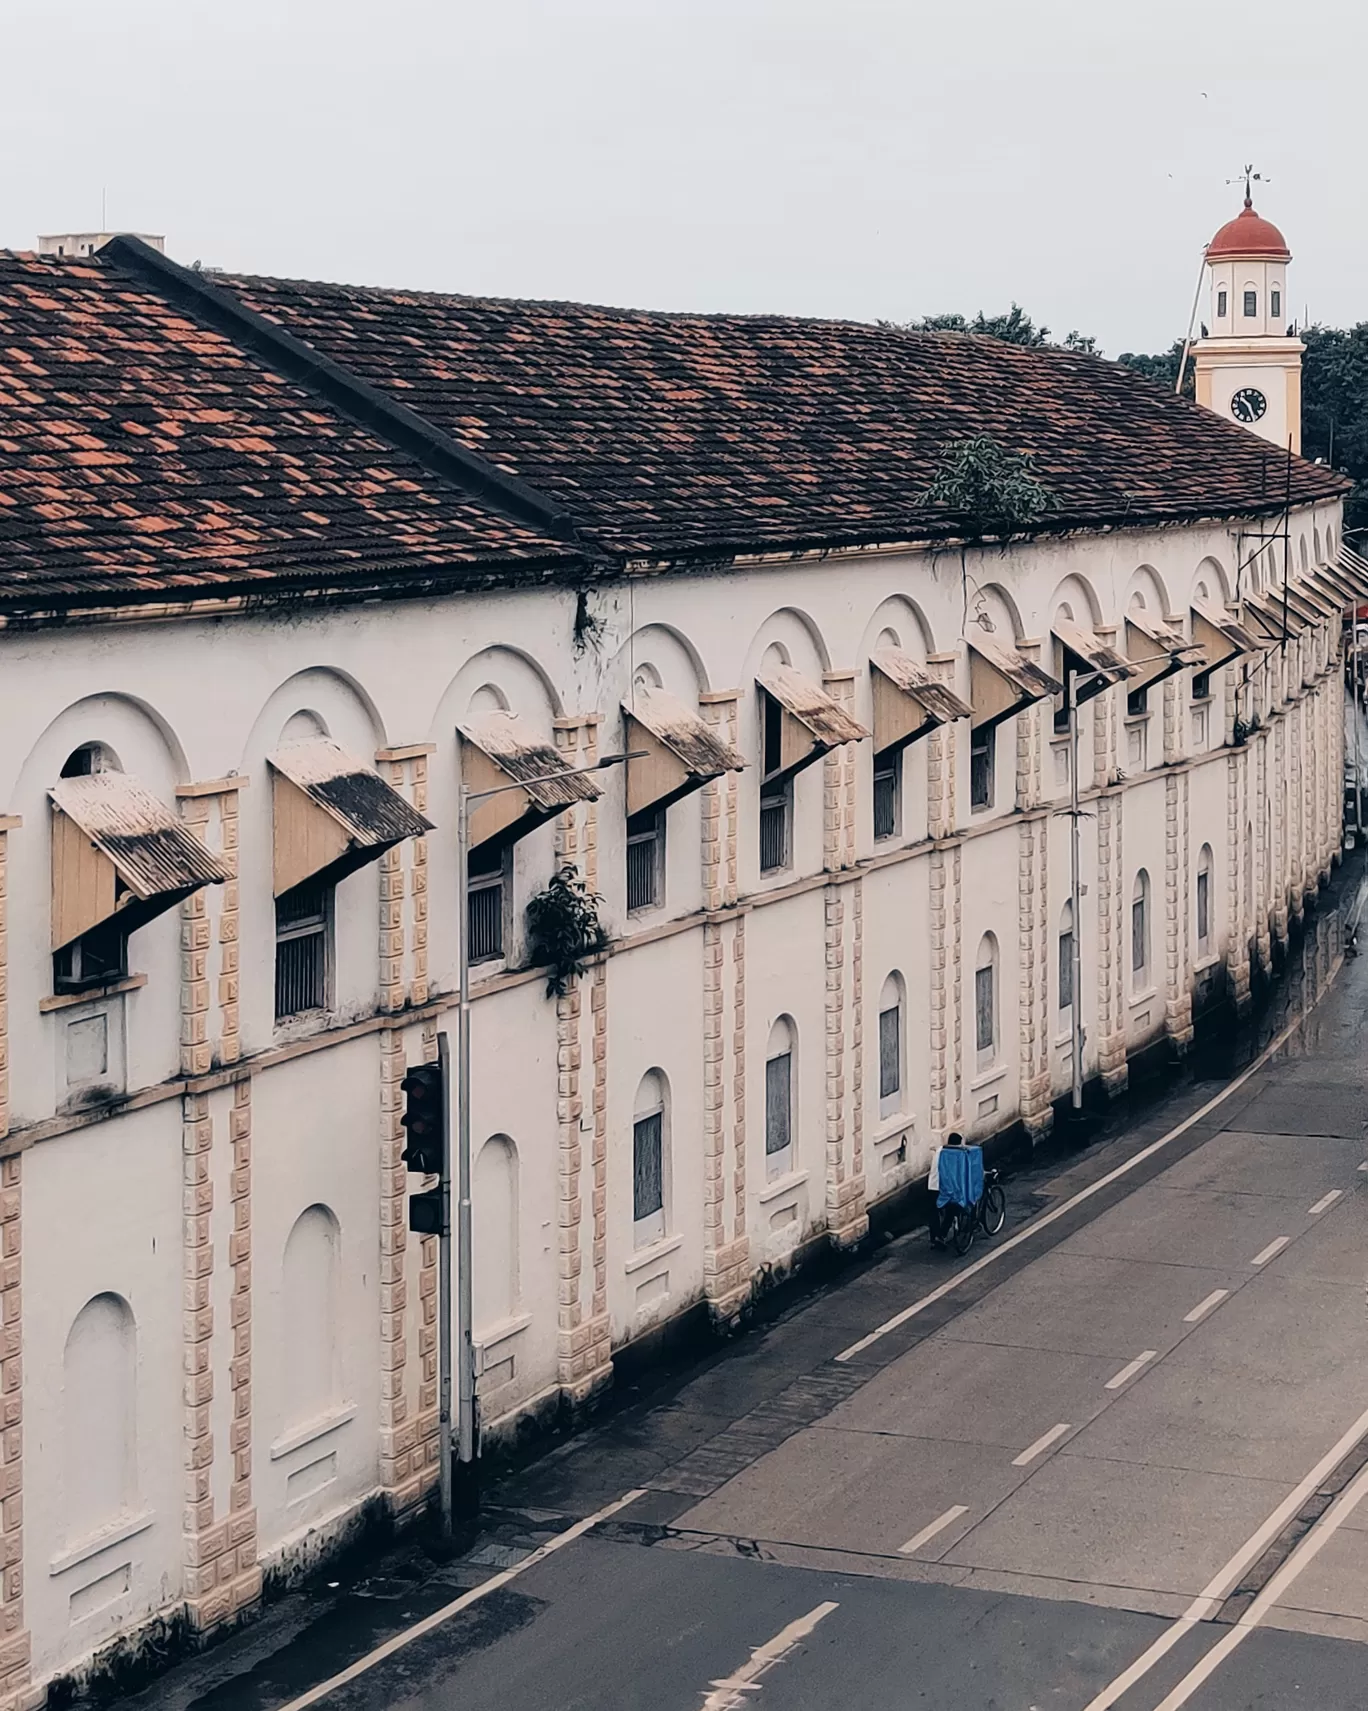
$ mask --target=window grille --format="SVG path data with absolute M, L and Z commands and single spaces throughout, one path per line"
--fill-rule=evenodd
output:
M 1127 698 L 1127 711 L 1129 716 L 1134 717 L 1144 716 L 1148 714 L 1148 686 L 1128 692 Z
M 971 807 L 976 809 L 992 806 L 994 792 L 995 727 L 987 727 L 974 730 L 971 737 L 970 760 L 970 793 Z
M 880 1101 L 894 1097 L 901 1091 L 901 1009 L 896 1005 L 880 1012 L 879 1025 Z
M 994 967 L 990 964 L 976 969 L 975 978 L 976 1031 L 977 1050 L 981 1053 L 991 1053 L 995 1047 L 995 1012 Z
M 53 954 L 54 992 L 59 994 L 77 991 L 122 979 L 127 973 L 127 937 L 116 922 L 104 922 Z
M 633 1199 L 634 1221 L 638 1223 L 663 1211 L 663 1113 L 658 1111 L 637 1119 L 633 1127 Z
M 1210 671 L 1194 673 L 1191 686 L 1191 695 L 1194 702 L 1208 699 L 1211 693 Z
M 275 1013 L 278 1021 L 328 1006 L 329 945 L 332 887 L 311 879 L 276 899 Z
M 792 1135 L 791 1115 L 792 1077 L 792 1055 L 786 1052 L 768 1060 L 766 1064 L 766 1117 L 765 1148 L 767 1156 L 783 1152 L 791 1145 Z
M 1060 1010 L 1071 1009 L 1074 999 L 1073 985 L 1074 981 L 1073 957 L 1074 953 L 1074 937 L 1072 928 L 1060 933 L 1058 948 L 1058 989 Z
M 504 930 L 506 851 L 495 844 L 480 847 L 469 855 L 467 890 L 468 961 L 472 964 L 504 956 Z
M 879 840 L 895 836 L 899 829 L 899 778 L 901 751 L 885 751 L 875 756 L 873 779 L 873 821 L 874 839 Z
M 1243 294 L 1243 313 L 1246 318 L 1255 318 L 1257 314 L 1257 292 L 1253 290 L 1246 290 Z
M 627 819 L 626 883 L 627 887 L 627 907 L 629 912 L 657 906 L 662 900 L 665 820 L 663 810 L 652 809 Z
M 792 794 L 792 779 L 786 779 L 762 786 L 759 815 L 760 867 L 762 874 L 786 868 L 790 863 L 790 829 Z
M 1204 869 L 1197 874 L 1196 891 L 1197 935 L 1200 944 L 1205 944 L 1210 935 L 1210 873 Z

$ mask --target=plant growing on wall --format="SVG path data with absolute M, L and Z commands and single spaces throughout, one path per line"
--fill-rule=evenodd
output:
M 922 495 L 919 503 L 947 510 L 963 522 L 965 534 L 974 539 L 1016 533 L 1033 526 L 1055 502 L 1052 494 L 1037 478 L 1031 456 L 1002 447 L 989 435 L 981 435 L 949 442 L 943 449 L 933 484 Z
M 530 898 L 525 912 L 532 962 L 550 967 L 546 996 L 563 996 L 571 978 L 582 973 L 587 959 L 607 947 L 608 937 L 597 912 L 602 899 L 590 891 L 574 865 L 566 864 L 553 875 L 546 889 Z

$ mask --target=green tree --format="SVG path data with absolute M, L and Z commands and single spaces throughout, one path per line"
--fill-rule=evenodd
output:
M 1368 529 L 1368 323 L 1362 322 L 1349 329 L 1333 329 L 1315 325 L 1302 330 L 1301 336 L 1306 346 L 1302 379 L 1302 454 L 1343 471 L 1357 483 L 1346 503 L 1345 522 L 1347 529 Z

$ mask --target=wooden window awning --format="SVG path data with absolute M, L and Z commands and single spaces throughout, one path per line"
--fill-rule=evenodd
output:
M 62 779 L 48 792 L 53 806 L 52 843 L 52 950 L 58 951 L 116 916 L 125 931 L 133 931 L 205 885 L 223 883 L 229 876 L 220 858 L 210 852 L 162 801 L 123 772 L 109 771 Z
M 1201 649 L 1200 672 L 1209 672 L 1243 655 L 1257 651 L 1258 641 L 1227 609 L 1213 602 L 1197 598 L 1191 604 L 1192 641 Z
M 1348 608 L 1356 604 L 1359 597 L 1328 570 L 1320 569 L 1310 574 L 1305 580 L 1305 585 L 1314 590 L 1327 605 L 1333 608 L 1337 615 L 1342 616 Z
M 1132 689 L 1147 689 L 1173 675 L 1180 670 L 1201 660 L 1201 648 L 1186 639 L 1180 632 L 1163 622 L 1137 610 L 1133 610 L 1126 615 L 1124 630 L 1125 653 L 1133 668 Z
M 1242 616 L 1246 627 L 1259 645 L 1265 648 L 1281 643 L 1285 639 L 1297 639 L 1309 626 L 1308 621 L 1294 605 L 1289 605 L 1285 613 L 1281 598 L 1264 594 L 1247 596 L 1243 603 Z
M 757 684 L 780 708 L 779 765 L 766 768 L 767 778 L 796 772 L 839 745 L 867 738 L 871 733 L 821 687 L 791 667 L 779 665 L 758 676 Z
M 1063 685 L 1035 663 L 1024 658 L 1016 649 L 985 634 L 969 642 L 971 720 L 975 731 L 994 726 L 1044 698 L 1063 693 Z
M 1323 567 L 1315 574 L 1334 588 L 1345 591 L 1347 598 L 1357 605 L 1368 599 L 1368 571 L 1360 571 L 1348 557 L 1346 549 L 1332 566 Z
M 1327 618 L 1339 616 L 1339 605 L 1318 591 L 1308 582 L 1288 583 L 1287 594 L 1289 602 L 1297 605 L 1312 623 L 1319 625 Z M 1272 590 L 1272 596 L 1276 602 L 1281 597 L 1279 590 Z
M 473 851 L 496 840 L 503 844 L 512 844 L 577 803 L 598 800 L 602 789 L 589 774 L 575 771 L 556 749 L 516 714 L 498 709 L 477 716 L 460 726 L 462 778 L 470 793 L 497 792 L 470 805 L 469 848 Z
M 1057 619 L 1052 627 L 1052 633 L 1063 649 L 1066 684 L 1071 673 L 1078 679 L 1071 687 L 1075 703 L 1082 704 L 1102 693 L 1107 689 L 1138 674 L 1125 655 L 1104 641 L 1091 630 L 1070 620 Z
M 1336 572 L 1354 588 L 1364 600 L 1368 600 L 1368 560 L 1352 548 L 1342 544 L 1335 565 Z
M 971 716 L 971 707 L 950 688 L 932 677 L 914 658 L 898 648 L 887 647 L 874 650 L 870 655 L 875 750 L 880 753 L 900 749 L 922 738 L 939 726 Z
M 650 809 L 662 809 L 722 774 L 744 769 L 744 758 L 686 703 L 658 688 L 638 686 L 630 703 L 622 703 L 626 736 L 626 806 L 629 817 Z
M 268 758 L 273 780 L 274 856 L 273 893 L 278 897 L 309 879 L 332 884 L 375 859 L 398 842 L 430 832 L 433 825 L 372 769 L 324 737 L 286 745 Z

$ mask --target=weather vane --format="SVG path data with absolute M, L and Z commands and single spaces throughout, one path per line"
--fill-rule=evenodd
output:
M 1245 207 L 1252 207 L 1252 182 L 1268 183 L 1272 181 L 1269 177 L 1254 170 L 1252 163 L 1246 163 L 1236 176 L 1225 181 L 1228 184 L 1237 184 L 1243 180 L 1245 188 Z

